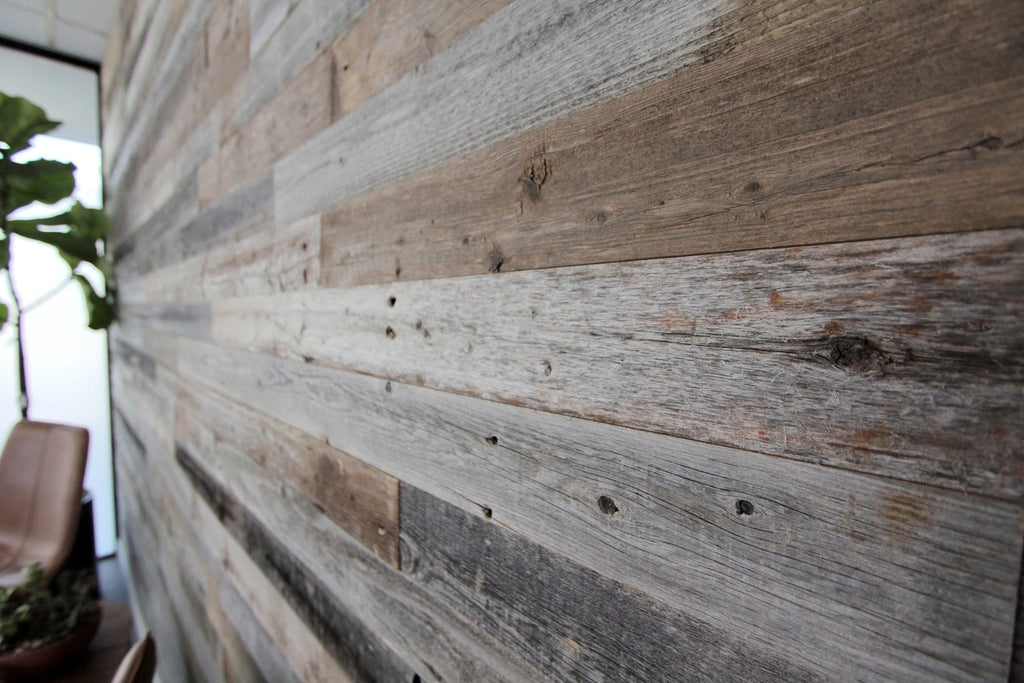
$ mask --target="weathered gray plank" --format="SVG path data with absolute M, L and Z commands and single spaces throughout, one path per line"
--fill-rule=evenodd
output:
M 1024 231 L 1011 230 L 750 252 L 469 277 L 217 301 L 212 304 L 214 342 L 491 399 L 930 484 L 1013 498 L 1024 497 L 1024 408 L 1019 397 L 1024 378 L 1024 294 L 1019 275 L 1024 267 Z
M 172 303 L 121 304 L 119 314 L 125 322 L 137 324 L 143 327 L 176 335 L 182 335 L 200 339 L 211 339 L 211 314 L 209 302 Z
M 272 176 L 267 172 L 251 178 L 203 212 L 196 210 L 195 180 L 191 176 L 187 182 L 157 214 L 152 225 L 147 225 L 144 233 L 134 234 L 114 251 L 119 270 L 132 274 L 143 274 L 160 267 L 180 261 L 231 241 L 248 237 L 250 233 L 263 231 L 272 224 Z M 184 212 L 178 214 L 184 202 Z
M 527 661 L 538 662 L 545 680 L 795 681 L 820 679 L 818 675 L 775 654 L 650 600 L 639 591 L 607 579 L 494 524 L 460 510 L 409 485 L 402 487 L 403 570 L 488 632 L 497 634 Z
M 366 554 L 337 531 L 337 527 L 316 523 L 318 515 L 302 498 L 255 471 L 253 462 L 227 448 L 217 455 L 217 465 L 232 482 L 232 488 L 242 488 L 250 493 L 260 489 L 270 496 L 255 509 L 248 509 L 187 451 L 179 447 L 178 458 L 199 493 L 272 582 L 346 668 L 358 678 L 390 672 L 380 680 L 413 680 L 414 674 L 426 680 L 528 680 L 513 661 L 507 661 L 498 669 L 461 622 L 456 631 L 444 608 L 427 601 L 405 579 Z M 411 653 L 410 665 L 424 667 L 424 671 L 412 672 L 398 655 Z M 360 605 L 358 617 L 351 605 Z
M 311 216 L 284 227 L 261 230 L 151 272 L 146 276 L 144 284 L 132 283 L 139 291 L 132 294 L 134 300 L 158 302 L 208 300 L 217 298 L 316 288 L 319 278 L 320 216 Z
M 345 285 L 769 247 L 1021 225 L 1024 152 L 1019 125 L 1024 57 L 1014 46 L 1024 26 L 1020 7 L 997 0 L 952 6 L 944 3 L 875 3 L 701 65 L 627 95 L 562 118 L 351 199 L 324 213 L 323 276 L 326 284 Z M 348 175 L 343 163 L 330 171 L 335 178 Z
M 502 9 L 450 48 L 382 93 L 307 142 L 275 165 L 275 216 L 278 223 L 294 220 L 369 190 L 562 115 L 658 80 L 686 65 L 702 59 L 702 50 L 712 44 L 711 25 L 733 7 L 731 1 L 701 0 L 683 5 L 659 0 L 633 0 L 613 4 L 575 0 L 521 0 Z M 543 55 L 543 78 L 538 78 L 538 55 Z
M 632 585 L 674 608 L 834 676 L 846 677 L 867 670 L 882 678 L 929 675 L 955 679 L 1007 675 L 1021 547 L 1021 509 L 1014 504 L 515 407 L 180 339 L 177 367 L 184 376 L 309 433 L 465 510 L 485 510 L 498 522 L 614 580 Z M 266 499 L 252 491 L 245 499 Z

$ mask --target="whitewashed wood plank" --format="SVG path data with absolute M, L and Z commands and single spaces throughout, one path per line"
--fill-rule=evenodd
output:
M 901 678 L 924 675 L 952 679 L 1005 676 L 1010 654 L 1021 547 L 1022 512 L 1019 505 L 475 399 L 181 339 L 177 367 L 185 377 L 303 430 L 463 509 L 478 512 L 612 579 L 632 585 L 672 607 L 835 677 L 865 675 Z M 267 500 L 252 491 L 240 495 L 243 500 Z M 293 526 L 278 520 L 282 535 Z
M 496 400 L 950 488 L 1014 498 L 1024 497 L 1024 406 L 1019 399 L 1024 376 L 1022 347 L 1024 231 L 1010 230 L 702 256 L 391 284 L 214 301 L 212 338 L 217 343 Z
M 287 222 L 536 125 L 654 81 L 703 58 L 702 51 L 714 42 L 713 25 L 738 4 L 729 0 L 701 0 L 685 4 L 660 0 L 633 0 L 616 3 L 576 0 L 521 0 L 501 10 L 446 51 L 434 56 L 418 69 L 318 135 L 275 165 L 275 215 L 278 222 Z

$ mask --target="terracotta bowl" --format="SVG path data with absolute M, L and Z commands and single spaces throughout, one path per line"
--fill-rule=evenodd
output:
M 11 653 L 0 657 L 0 677 L 6 680 L 13 681 L 35 678 L 54 669 L 69 658 L 79 653 L 89 646 L 96 634 L 100 623 L 100 613 L 82 620 L 78 628 L 63 639 L 46 644 L 36 649 Z

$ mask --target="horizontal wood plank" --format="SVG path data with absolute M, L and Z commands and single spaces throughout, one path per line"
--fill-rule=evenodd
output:
M 500 401 L 945 487 L 1019 499 L 1024 497 L 1021 385 L 1024 380 L 1020 320 L 1024 319 L 1024 295 L 1018 275 L 1024 267 L 1024 231 L 1011 230 L 750 252 L 480 276 L 213 301 L 213 340 L 217 343 Z
M 502 9 L 447 50 L 430 59 L 430 67 L 410 74 L 387 89 L 388 97 L 371 100 L 294 151 L 275 165 L 275 216 L 278 223 L 295 220 L 362 193 L 572 111 L 655 81 L 703 57 L 702 51 L 714 42 L 710 29 L 733 5 L 723 0 L 700 0 L 683 5 L 662 0 L 636 0 L 614 3 L 537 0 L 521 0 Z M 542 78 L 538 78 L 538 55 L 545 55 Z
M 501 657 L 498 643 L 483 644 L 474 630 L 396 572 L 362 551 L 334 526 L 316 523 L 318 515 L 301 496 L 267 478 L 252 462 L 229 451 L 216 457 L 216 471 L 206 469 L 196 458 L 213 465 L 210 454 L 195 455 L 180 447 L 177 457 L 205 501 L 268 578 L 343 665 L 357 680 L 372 676 L 380 680 L 413 680 L 414 674 L 424 680 L 537 680 L 514 660 Z M 270 496 L 257 509 L 248 509 L 237 501 L 237 491 L 263 491 Z M 224 478 L 231 478 L 230 490 Z M 418 670 L 406 670 L 410 664 Z
M 497 634 L 527 661 L 539 662 L 545 680 L 641 680 L 792 681 L 823 680 L 819 675 L 779 656 L 654 602 L 635 589 L 607 579 L 494 524 L 467 513 L 406 484 L 402 490 L 404 571 L 474 622 Z
M 259 230 L 186 259 L 149 272 L 141 289 L 132 294 L 145 302 L 196 301 L 238 296 L 308 289 L 317 286 L 319 276 L 320 216 L 311 216 L 284 227 Z
M 324 213 L 322 277 L 328 285 L 344 285 L 893 236 L 1024 225 L 1021 200 L 1024 154 L 1019 123 L 1024 59 L 1014 46 L 1024 24 L 1018 6 L 997 1 L 959 4 L 951 20 L 949 4 L 880 2 L 734 52 L 627 95 L 562 118 L 351 199 Z M 340 179 L 350 175 L 340 161 L 329 174 Z
M 788 659 L 818 663 L 821 651 L 831 653 L 824 672 L 842 677 L 867 666 L 879 677 L 903 677 L 924 672 L 944 678 L 1007 674 L 1021 547 L 1021 508 L 1014 504 L 560 416 L 247 353 L 182 339 L 176 367 L 185 377 L 297 427 L 465 510 L 489 513 L 495 521 L 610 578 L 628 584 L 700 620 L 759 643 Z
M 198 444 L 204 452 L 217 452 L 229 447 L 249 457 L 267 471 L 268 476 L 283 482 L 304 495 L 324 514 L 382 560 L 397 569 L 399 565 L 399 482 L 393 477 L 293 428 L 286 427 L 220 396 L 190 385 L 180 389 L 177 398 L 176 434 L 190 444 Z

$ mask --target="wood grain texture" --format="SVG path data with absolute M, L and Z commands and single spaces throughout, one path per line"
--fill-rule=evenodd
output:
M 192 202 L 198 200 L 197 186 L 190 180 L 157 215 L 157 221 L 137 238 L 133 236 L 115 248 L 114 255 L 120 271 L 131 274 L 144 274 L 154 269 L 200 254 L 209 249 L 248 237 L 252 233 L 268 229 L 272 223 L 272 176 L 268 172 L 254 176 L 204 211 L 191 214 Z M 181 220 L 176 207 L 183 203 L 188 221 Z
M 290 4 L 290 9 L 265 42 L 261 44 L 237 82 L 222 96 L 223 124 L 220 138 L 227 140 L 244 126 L 328 47 L 369 4 L 371 0 L 305 0 Z
M 494 524 L 467 513 L 413 487 L 402 486 L 404 571 L 474 622 L 497 634 L 526 660 L 540 663 L 544 680 L 653 680 L 780 681 L 819 680 L 819 676 L 776 655 L 654 602 L 635 589 L 610 581 Z
M 1021 546 L 1021 508 L 1014 504 L 520 408 L 222 348 L 182 339 L 176 366 L 184 376 L 301 429 L 465 510 L 490 512 L 495 521 L 612 579 L 631 585 L 674 608 L 836 677 L 867 668 L 880 677 L 903 677 L 921 672 L 954 680 L 978 674 L 1005 676 L 1010 653 Z M 618 514 L 602 512 L 601 496 L 611 498 Z M 751 502 L 752 514 L 737 514 L 740 500 Z
M 212 302 L 214 342 L 490 399 L 945 487 L 1019 499 L 1024 497 L 1021 387 L 1024 380 L 1021 330 L 1024 302 L 1019 273 L 1024 269 L 1024 232 L 1012 230 L 750 252 L 359 287 Z
M 398 480 L 322 442 L 235 404 L 215 394 L 187 385 L 178 393 L 176 434 L 187 443 L 198 445 L 203 452 L 221 452 L 228 447 L 254 460 L 272 477 L 302 493 L 325 515 L 382 560 L 395 568 L 399 568 L 399 485 Z
M 702 58 L 701 50 L 708 47 L 710 26 L 735 4 L 727 0 L 702 0 L 684 5 L 658 0 L 632 0 L 611 5 L 600 2 L 521 0 L 498 12 L 458 42 L 429 61 L 430 67 L 410 74 L 386 90 L 387 96 L 371 100 L 321 133 L 275 165 L 275 217 L 278 222 L 291 221 L 549 120 L 652 82 Z M 543 79 L 537 79 L 537 55 L 545 55 Z
M 1024 27 L 1019 5 L 998 1 L 951 5 L 944 3 L 878 3 L 805 26 L 803 30 L 733 52 L 633 93 L 562 118 L 351 199 L 324 213 L 323 276 L 326 285 L 343 285 L 892 236 L 1024 225 L 1021 202 L 1024 149 L 1019 118 L 1024 58 L 1016 38 Z M 332 171 L 333 178 L 347 175 L 343 163 Z
M 364 552 L 333 525 L 316 524 L 317 513 L 303 499 L 260 473 L 248 459 L 218 458 L 218 473 L 203 469 L 194 456 L 179 447 L 178 458 L 202 496 L 220 520 L 339 661 L 357 680 L 372 676 L 380 680 L 412 680 L 415 674 L 424 680 L 536 680 L 536 673 L 504 655 L 500 646 L 474 633 L 474 629 L 398 574 Z M 271 493 L 258 508 L 248 509 L 237 502 L 235 490 Z M 231 477 L 231 490 L 220 477 Z M 358 617 L 353 611 L 353 605 L 359 605 Z
M 347 114 L 437 54 L 444 51 L 466 33 L 508 4 L 511 0 L 456 0 L 444 3 L 433 3 L 416 0 L 378 0 L 371 4 L 331 46 L 330 53 L 334 67 L 332 119 L 336 120 Z
M 243 127 L 224 141 L 218 149 L 199 167 L 198 176 L 200 206 L 205 208 L 245 181 L 270 168 L 274 162 L 327 126 L 331 121 L 333 65 L 330 53 L 324 52 L 292 80 Z
M 144 302 L 198 301 L 238 296 L 308 289 L 316 287 L 319 277 L 320 216 L 312 216 L 287 226 L 255 231 L 186 259 L 151 271 L 133 294 Z
M 253 616 L 267 632 L 301 680 L 308 681 L 346 681 L 353 680 L 339 665 L 303 620 L 294 612 L 248 555 L 221 525 L 211 510 L 204 504 L 194 505 L 191 511 L 195 529 L 208 549 L 221 564 L 226 578 L 252 612 Z

